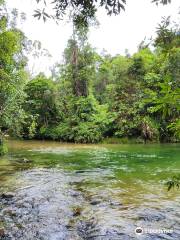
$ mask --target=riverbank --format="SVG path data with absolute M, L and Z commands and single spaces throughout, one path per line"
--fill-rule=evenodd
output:
M 81 144 L 85 145 L 108 144 L 176 144 L 180 143 L 180 142 L 175 139 L 171 141 L 160 141 L 154 140 L 152 141 L 148 140 L 145 142 L 143 138 L 137 137 L 139 138 L 129 138 L 125 137 L 123 138 L 111 137 L 105 138 L 101 141 L 97 143 L 87 143 L 69 142 L 61 141 L 50 139 L 27 139 L 17 138 L 13 138 L 9 136 L 5 138 L 6 145 L 8 142 L 9 141 L 25 141 L 29 142 L 33 141 L 52 142 L 63 144 Z

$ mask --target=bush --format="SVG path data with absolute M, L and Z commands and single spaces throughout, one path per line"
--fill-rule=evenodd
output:
M 151 118 L 147 116 L 142 119 L 140 124 L 139 127 L 141 131 L 142 137 L 146 140 L 155 141 L 159 141 L 159 138 L 160 136 L 158 128 L 159 128 L 159 124 Z
M 103 134 L 101 130 L 100 131 L 100 126 L 96 125 L 92 122 L 83 122 L 85 123 L 81 123 L 76 127 L 74 128 L 75 132 L 74 142 L 81 143 L 97 143 L 103 140 Z
M 168 125 L 170 126 L 166 127 L 172 132 L 174 137 L 174 141 L 176 142 L 180 141 L 180 119 L 177 119 L 176 121 Z
M 72 130 L 72 129 L 68 123 L 62 123 L 57 126 L 52 126 L 44 127 L 44 126 L 40 128 L 38 135 L 41 139 L 49 139 L 61 141 L 72 142 L 74 141 L 74 134 Z
M 92 122 L 83 122 L 79 124 L 73 127 L 72 127 L 67 123 L 62 123 L 56 127 L 51 127 L 45 128 L 47 127 L 41 127 L 39 136 L 43 139 L 50 139 L 55 140 L 68 142 L 85 143 L 95 143 L 100 142 L 103 138 L 102 132 L 101 131 L 99 127 L 93 124 L 95 123 Z
M 1 142 L 0 145 L 0 156 L 1 156 L 5 155 L 8 151 L 8 149 L 5 143 L 3 142 Z

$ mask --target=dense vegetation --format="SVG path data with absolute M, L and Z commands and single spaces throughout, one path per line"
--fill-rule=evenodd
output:
M 23 113 L 22 105 L 25 95 L 23 90 L 26 83 L 27 78 L 27 74 L 25 70 L 26 63 L 26 59 L 23 53 L 24 49 L 25 49 L 24 44 L 26 39 L 24 35 L 20 30 L 16 29 L 14 25 L 8 22 L 8 18 L 6 17 L 4 13 L 0 20 L 0 154 L 6 153 L 7 149 L 3 143 L 3 139 L 4 135 L 8 132 L 15 135 L 15 136 L 19 136 L 19 132 L 21 124 L 21 119 L 23 119 L 24 111 Z
M 125 142 L 129 139 L 136 139 L 135 142 L 151 141 L 177 142 L 180 138 L 179 105 L 180 61 L 180 37 L 178 28 L 170 28 L 170 23 L 169 19 L 164 19 L 157 29 L 157 37 L 154 42 L 155 50 L 151 51 L 145 43 L 140 44 L 139 51 L 132 56 L 122 56 L 118 55 L 114 57 L 105 54 L 100 55 L 88 44 L 87 35 L 78 30 L 74 32 L 72 39 L 70 39 L 64 52 L 64 63 L 55 67 L 52 78 L 48 78 L 41 74 L 36 77 L 27 84 L 25 89 L 26 97 L 23 107 L 26 113 L 26 120 L 21 133 L 23 137 L 28 138 L 51 139 L 62 141 L 88 143 L 93 143 L 101 141 L 105 138 L 119 138 Z
M 88 44 L 88 26 L 76 26 L 64 52 L 64 63 L 55 65 L 51 77 L 47 77 L 42 73 L 33 78 L 29 76 L 25 68 L 27 61 L 25 54 L 27 50 L 28 41 L 22 32 L 8 22 L 7 17 L 1 15 L 0 26 L 0 147 L 1 154 L 7 150 L 3 144 L 3 139 L 5 134 L 26 139 L 50 139 L 67 142 L 88 143 L 95 143 L 103 141 L 110 142 L 125 142 L 130 141 L 137 142 L 176 142 L 180 140 L 180 122 L 179 118 L 180 102 L 180 30 L 178 25 L 172 26 L 169 18 L 162 20 L 157 29 L 157 36 L 153 44 L 155 50 L 151 50 L 148 44 L 143 41 L 139 46 L 138 52 L 131 56 L 127 52 L 126 56 L 117 55 L 111 56 L 105 53 L 100 55 Z

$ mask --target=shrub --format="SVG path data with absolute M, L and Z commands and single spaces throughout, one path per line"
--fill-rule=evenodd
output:
M 96 143 L 102 141 L 103 137 L 103 134 L 99 126 L 94 124 L 93 122 L 83 122 L 85 123 L 81 123 L 76 127 L 74 128 L 75 132 L 75 136 L 74 141 L 80 143 Z
M 0 145 L 0 156 L 1 156 L 5 155 L 8 151 L 8 149 L 5 143 L 3 142 L 1 142 Z
M 155 141 L 153 140 L 158 141 L 159 139 L 159 132 L 158 128 L 159 128 L 158 124 L 151 118 L 147 116 L 145 117 L 141 120 L 141 122 L 139 126 L 141 131 L 142 137 L 146 140 Z

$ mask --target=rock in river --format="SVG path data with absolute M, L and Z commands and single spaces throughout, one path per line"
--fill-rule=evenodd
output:
M 14 197 L 14 194 L 10 192 L 6 193 L 1 194 L 1 196 L 0 197 L 4 199 L 10 199 Z
M 0 228 L 0 238 L 6 237 L 5 236 L 5 232 L 4 228 Z

